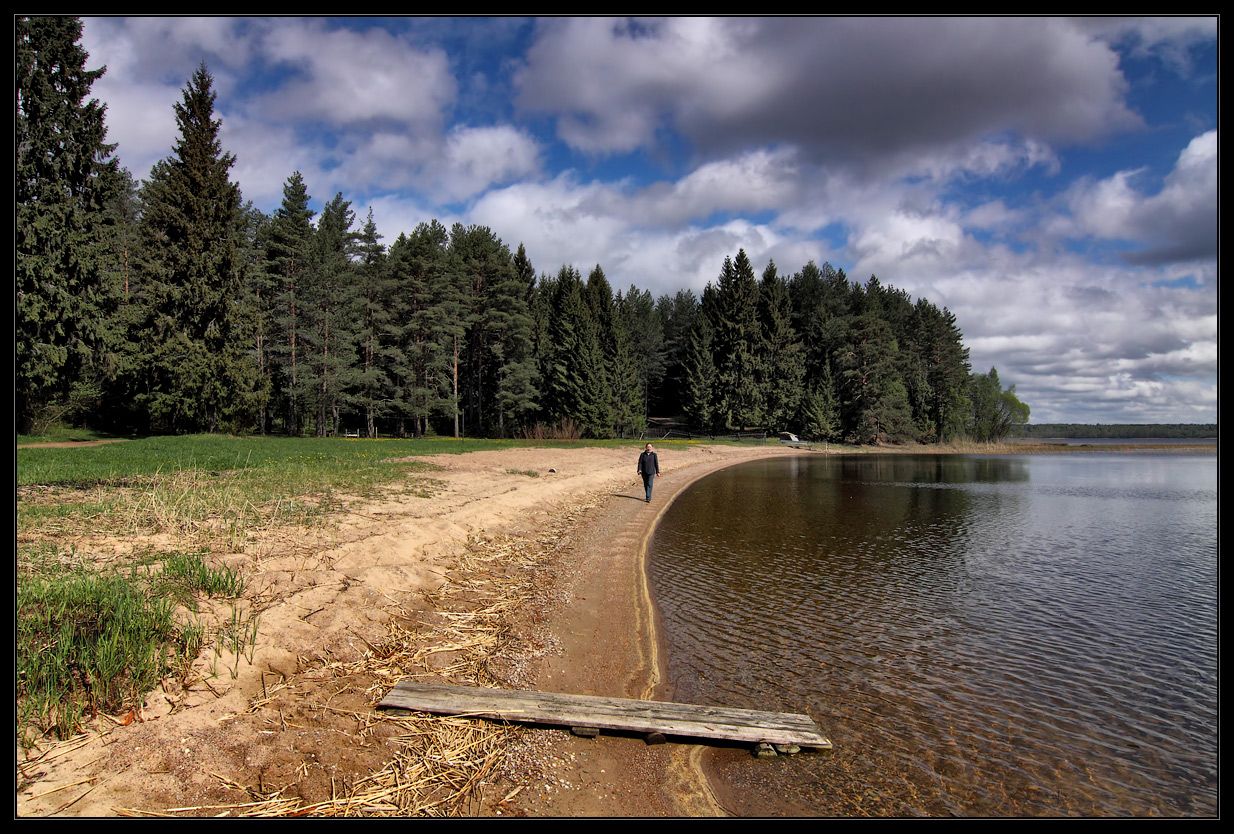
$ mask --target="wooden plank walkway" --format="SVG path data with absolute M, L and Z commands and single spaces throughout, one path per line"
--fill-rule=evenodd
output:
M 529 691 L 504 690 L 405 680 L 396 685 L 377 708 L 419 711 L 437 714 L 472 716 L 499 720 L 561 725 L 575 729 L 604 729 L 695 738 L 708 738 L 757 744 L 794 745 L 804 748 L 831 749 L 832 744 L 807 715 L 661 702 Z

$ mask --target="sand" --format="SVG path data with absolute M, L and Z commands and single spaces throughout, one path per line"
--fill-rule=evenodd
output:
M 808 452 L 777 448 L 691 445 L 664 449 L 653 501 L 647 505 L 635 467 L 638 449 L 514 449 L 424 458 L 442 468 L 410 490 L 393 488 L 378 501 L 354 502 L 327 527 L 305 532 L 273 531 L 223 559 L 249 576 L 251 592 L 234 608 L 241 623 L 259 616 L 256 641 L 237 654 L 201 660 L 188 688 L 169 683 L 128 716 L 101 716 L 76 740 L 17 752 L 16 812 L 19 816 L 236 815 L 277 802 L 322 813 L 342 813 L 338 797 L 363 793 L 372 774 L 389 771 L 397 750 L 407 750 L 407 728 L 376 714 L 374 707 L 413 656 L 419 674 L 464 683 L 481 674 L 490 685 L 633 698 L 657 697 L 662 664 L 654 610 L 643 567 L 645 544 L 656 520 L 681 489 L 711 471 L 754 457 Z M 467 802 L 455 812 L 489 816 L 690 816 L 722 814 L 698 767 L 702 746 L 680 743 L 648 745 L 642 739 L 608 734 L 585 740 L 558 729 L 533 729 L 494 735 L 496 750 L 471 780 Z M 451 623 L 482 614 L 496 624 L 490 631 L 459 633 Z M 459 732 L 495 733 L 478 721 Z M 502 583 L 521 589 L 513 600 L 502 597 Z

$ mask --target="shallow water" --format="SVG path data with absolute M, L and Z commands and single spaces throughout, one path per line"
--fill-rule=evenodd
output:
M 1217 461 L 1215 456 L 1073 454 L 1064 456 L 824 456 L 766 460 L 733 467 L 703 479 L 676 498 L 650 543 L 649 565 L 668 647 L 668 697 L 681 701 L 810 713 L 837 747 L 835 752 L 758 760 L 739 750 L 716 750 L 709 763 L 732 810 L 749 815 L 1212 815 L 1217 808 Z

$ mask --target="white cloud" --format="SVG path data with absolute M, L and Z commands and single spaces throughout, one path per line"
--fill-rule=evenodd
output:
M 1162 187 L 1156 194 L 1148 195 L 1135 186 L 1141 171 L 1121 171 L 1099 182 L 1082 181 L 1073 188 L 1068 201 L 1079 231 L 1100 238 L 1146 243 L 1148 247 L 1127 257 L 1135 263 L 1153 264 L 1216 257 L 1218 246 L 1218 144 L 1216 131 L 1210 131 L 1193 139 L 1180 154 L 1174 168 L 1166 177 Z
M 718 275 L 724 259 L 743 247 L 761 271 L 769 256 L 790 257 L 804 250 L 769 227 L 737 219 L 716 227 L 647 225 L 623 212 L 607 211 L 619 202 L 620 193 L 611 185 L 600 183 L 580 184 L 568 173 L 543 183 L 524 183 L 491 191 L 478 199 L 469 213 L 473 220 L 496 229 L 512 248 L 523 242 L 537 269 L 555 274 L 562 264 L 571 264 L 585 273 L 600 262 L 614 288 L 626 288 L 632 283 L 657 295 L 689 288 L 697 293 Z M 781 267 L 790 271 L 801 267 L 813 254 L 796 263 L 787 259 Z M 549 252 L 552 261 L 540 260 Z
M 493 186 L 536 174 L 539 169 L 540 148 L 536 140 L 525 132 L 508 125 L 487 127 L 456 127 L 446 137 L 443 158 L 445 165 L 436 178 L 441 192 L 447 201 L 468 198 Z
M 357 123 L 391 121 L 424 129 L 439 129 L 457 93 L 446 54 L 438 48 L 418 49 L 405 40 L 378 28 L 357 32 L 346 29 L 330 29 L 321 20 L 276 19 L 262 39 L 263 55 L 267 61 L 292 67 L 297 73 L 277 90 L 259 98 L 257 109 L 270 115 L 299 121 L 315 119 L 340 128 L 357 127 Z

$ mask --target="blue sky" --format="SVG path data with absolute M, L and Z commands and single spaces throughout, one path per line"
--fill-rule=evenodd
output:
M 725 258 L 743 247 L 759 272 L 772 258 L 783 275 L 826 260 L 864 283 L 871 275 L 956 313 L 976 371 L 994 367 L 1032 408 L 1032 422 L 1217 422 L 1218 153 L 1218 26 L 1215 18 L 664 18 L 636 19 L 566 18 L 86 18 L 83 44 L 107 74 L 95 85 L 119 159 L 140 179 L 170 150 L 177 133 L 172 108 L 190 74 L 204 60 L 215 79 L 224 147 L 238 159 L 233 172 L 246 198 L 268 213 L 278 207 L 286 177 L 300 170 L 318 207 L 339 191 L 362 219 L 370 207 L 386 244 L 426 219 L 490 226 L 513 250 L 521 241 L 538 272 L 601 264 L 615 289 L 637 286 L 658 296 L 714 281 Z

